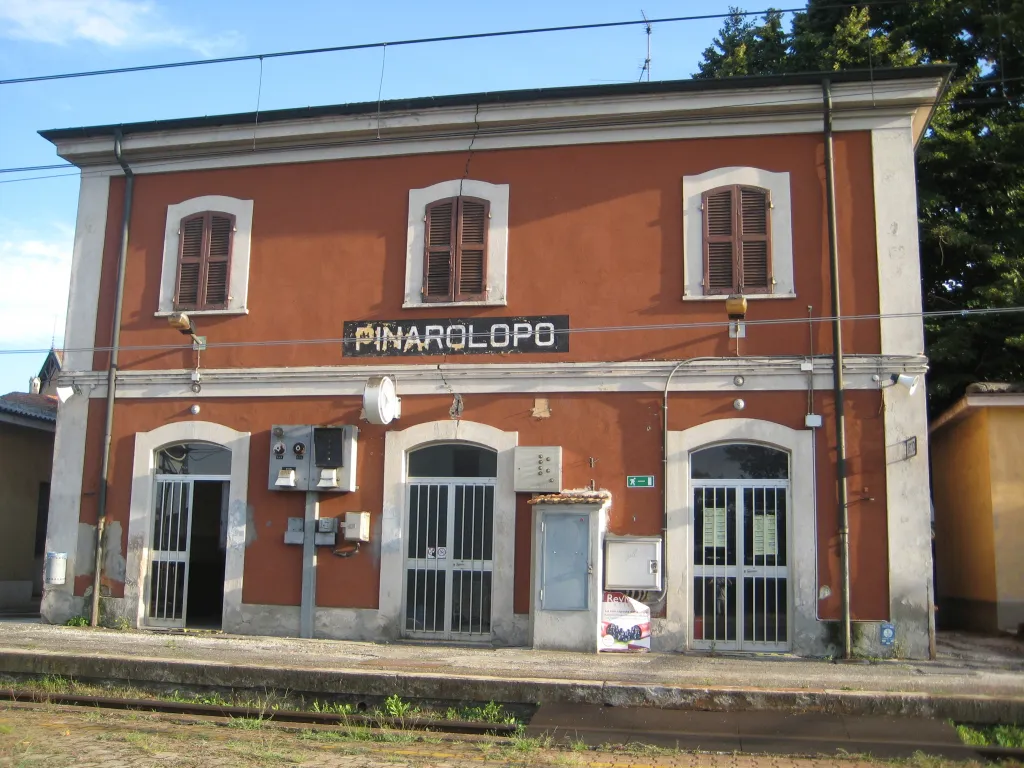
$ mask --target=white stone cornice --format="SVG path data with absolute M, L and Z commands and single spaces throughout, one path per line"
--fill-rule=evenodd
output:
M 133 130 L 123 140 L 125 154 L 136 174 L 159 173 L 201 168 L 230 167 L 362 157 L 462 151 L 471 140 L 475 150 L 721 136 L 816 132 L 821 130 L 821 86 L 805 84 L 579 98 L 549 97 L 527 102 L 501 102 L 307 117 L 263 122 L 214 124 L 171 129 Z M 836 130 L 863 130 L 898 124 L 922 130 L 944 82 L 940 76 L 926 75 L 916 79 L 837 83 L 832 87 Z M 99 172 L 114 171 L 110 135 L 54 138 L 58 154 L 73 163 Z
M 400 395 L 435 395 L 455 391 L 466 394 L 589 392 L 662 392 L 669 374 L 679 361 L 648 361 L 577 363 L 571 362 L 508 364 L 392 364 L 281 368 L 201 369 L 201 392 L 192 392 L 192 370 L 121 370 L 117 376 L 118 398 L 132 398 L 359 396 L 369 376 L 389 375 L 395 378 Z M 671 391 L 782 391 L 807 389 L 812 376 L 815 390 L 832 389 L 831 358 L 814 357 L 812 373 L 801 369 L 807 357 L 775 357 L 771 358 L 697 358 L 684 362 L 672 379 Z M 925 356 L 862 356 L 847 356 L 844 367 L 848 389 L 879 389 L 879 383 L 871 378 L 896 373 L 924 374 L 928 368 Z M 105 371 L 70 372 L 61 373 L 60 383 L 87 388 L 90 397 L 106 396 L 106 375 Z M 735 384 L 736 376 L 743 376 L 743 385 Z

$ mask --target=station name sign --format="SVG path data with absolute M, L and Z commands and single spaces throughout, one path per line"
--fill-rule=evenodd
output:
M 450 354 L 490 354 L 567 352 L 569 348 L 569 317 L 565 315 L 549 316 L 526 316 L 498 318 L 437 319 L 393 321 L 345 321 L 344 326 L 343 355 L 352 357 L 449 355 Z

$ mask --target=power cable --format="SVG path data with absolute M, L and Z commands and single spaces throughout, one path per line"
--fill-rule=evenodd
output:
M 1024 306 L 951 310 L 917 312 L 846 315 L 837 318 L 842 322 L 890 319 L 929 319 L 1018 314 L 1024 313 Z M 555 335 L 666 330 L 666 331 L 730 327 L 731 321 L 707 321 L 701 322 L 554 329 L 550 332 Z M 361 342 L 366 343 L 367 339 L 352 336 L 346 337 L 315 339 L 283 339 L 279 340 L 224 342 L 207 342 L 207 348 L 232 348 L 337 344 Z M 754 327 L 784 325 L 798 323 L 830 323 L 837 319 L 833 316 L 816 317 L 810 320 L 802 317 L 743 321 L 745 325 Z M 191 345 L 166 344 L 162 345 L 120 345 L 120 351 L 161 351 L 193 350 Z M 51 349 L 0 349 L 0 355 L 33 354 L 47 354 Z M 62 352 L 109 352 L 113 348 L 108 346 L 65 348 Z M 398 325 L 431 323 L 432 317 L 397 321 Z M 489 337 L 489 332 L 466 334 L 467 339 Z M 486 322 L 488 317 L 473 318 Z M 366 320 L 370 324 L 383 321 Z
M 77 169 L 73 174 L 58 174 L 9 180 L 0 182 L 31 180 L 38 178 L 53 178 L 63 175 L 77 175 L 79 166 L 69 163 L 5 168 L 0 168 L 0 174 L 33 172 L 46 170 L 69 169 Z M 251 150 L 237 150 L 228 152 L 197 154 L 166 161 L 146 163 L 144 167 L 149 168 L 186 162 L 196 159 L 226 157 L 238 154 L 251 154 Z M 981 76 L 970 84 L 970 88 L 999 86 L 1003 82 L 1019 81 L 1024 80 L 1024 76 L 1008 77 L 1001 81 Z M 260 151 L 288 151 L 307 148 L 339 146 L 349 142 L 339 142 L 310 145 L 264 148 Z M 791 98 L 780 100 L 749 103 L 748 106 L 756 107 L 797 102 L 816 103 L 821 99 L 815 98 L 795 100 Z M 978 99 L 952 99 L 953 104 L 973 103 Z M 850 96 L 874 95 L 874 88 L 870 91 L 849 93 Z M 837 112 L 842 112 L 842 105 L 837 105 Z M 685 120 L 685 118 L 674 118 L 676 122 Z M 557 123 L 551 123 L 550 127 L 558 127 Z M 765 115 L 771 117 L 771 113 Z
M 264 58 L 277 58 L 369 49 L 391 46 L 412 45 L 546 33 L 621 27 L 625 26 L 710 20 L 728 18 L 735 15 L 744 16 L 764 15 L 770 11 L 780 13 L 794 13 L 807 11 L 806 7 L 775 9 L 670 17 L 655 19 L 630 20 L 464 34 L 305 49 L 166 63 L 16 78 L 0 79 L 0 85 L 7 85 L 98 76 L 248 61 Z M 867 0 L 857 4 L 862 7 L 900 5 L 914 5 L 918 0 Z M 816 6 L 816 10 L 849 9 L 849 4 L 837 3 L 832 5 Z
M 196 153 L 162 161 L 140 161 L 138 166 L 142 173 L 159 167 L 169 167 L 191 163 L 198 160 L 210 160 L 252 155 L 252 148 L 245 148 L 218 152 Z M 786 97 L 745 103 L 744 108 L 757 108 L 790 104 L 806 104 L 808 108 L 804 111 L 795 113 L 791 110 L 759 113 L 764 118 L 782 115 L 807 114 L 816 116 L 820 114 L 820 97 L 816 95 L 803 98 Z M 260 147 L 260 153 L 288 152 L 310 149 L 322 149 L 373 144 L 381 142 L 408 140 L 403 135 L 391 138 L 346 140 L 331 142 Z M 418 140 L 437 138 L 457 139 L 487 134 L 487 129 L 480 126 L 474 121 L 474 127 L 467 126 L 464 131 L 417 135 Z M 663 120 L 646 120 L 647 124 L 655 125 L 659 122 L 669 121 L 674 124 L 706 121 L 708 117 L 697 115 L 688 117 L 675 115 Z M 553 130 L 578 127 L 573 120 L 553 121 L 544 124 L 541 130 Z M 71 174 L 58 174 L 50 176 L 27 177 L 19 179 L 0 180 L 0 184 L 61 176 L 77 175 L 77 171 Z M 108 170 L 85 168 L 82 172 L 83 177 L 108 174 Z M 533 128 L 516 130 L 503 126 L 498 129 L 501 133 L 523 133 L 537 130 Z M 871 96 L 871 90 L 845 92 L 844 97 Z M 607 127 L 621 127 L 621 123 L 613 118 L 607 123 Z M 834 111 L 839 114 L 845 111 L 840 103 Z M 587 128 L 603 127 L 604 124 L 590 123 Z M 852 108 L 858 110 L 865 108 L 858 105 Z M 74 168 L 73 164 L 61 167 Z

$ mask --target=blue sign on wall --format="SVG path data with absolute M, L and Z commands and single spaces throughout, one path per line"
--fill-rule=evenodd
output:
M 880 627 L 880 641 L 882 646 L 892 646 L 895 641 L 895 626 L 890 623 L 882 623 Z

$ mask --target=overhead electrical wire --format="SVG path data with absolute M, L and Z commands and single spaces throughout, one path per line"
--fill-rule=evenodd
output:
M 558 26 L 408 39 L 264 53 L 107 69 L 14 78 L 0 79 L 0 85 L 7 85 L 119 74 L 237 62 L 379 48 L 387 46 L 401 46 L 547 33 L 575 31 L 642 25 L 698 21 L 728 18 L 734 15 L 747 16 L 765 15 L 770 12 L 785 13 L 805 12 L 806 7 L 775 9 L 669 17 L 654 19 L 643 19 Z M 857 4 L 861 7 L 899 5 L 914 5 L 917 0 L 866 0 Z M 814 10 L 849 9 L 849 5 L 843 2 L 830 5 L 817 6 Z
M 1003 315 L 1024 313 L 1024 306 L 897 313 L 887 313 L 844 315 L 839 318 L 840 322 L 891 319 L 929 319 L 978 316 L 983 315 Z M 558 335 L 662 330 L 666 331 L 728 327 L 733 321 L 707 321 L 705 322 L 675 323 L 554 329 L 551 333 Z M 339 344 L 361 342 L 366 343 L 368 339 L 352 336 L 348 337 L 313 339 L 288 339 L 253 341 L 223 342 L 207 341 L 205 349 Z M 745 326 L 772 326 L 799 323 L 830 323 L 836 320 L 832 315 L 810 318 L 803 316 L 794 318 L 780 318 L 743 321 Z M 193 350 L 193 345 L 167 344 L 163 345 L 119 345 L 120 351 L 172 351 Z M 43 354 L 50 352 L 49 348 L 31 349 L 0 349 L 0 355 Z M 113 348 L 108 346 L 62 348 L 63 353 L 78 352 L 110 352 Z M 430 323 L 434 318 L 416 318 L 394 323 L 398 325 Z M 489 332 L 460 335 L 460 338 L 477 339 L 489 336 Z M 367 320 L 368 324 L 386 322 Z M 488 317 L 473 318 L 486 322 Z
M 281 152 L 290 152 L 308 149 L 326 149 L 347 146 L 371 145 L 389 141 L 406 141 L 409 137 L 403 136 L 388 137 L 385 131 L 378 137 L 368 136 L 363 139 L 275 146 L 265 146 L 255 150 L 250 147 L 217 152 L 195 153 L 166 160 L 152 161 L 139 161 L 137 168 L 141 174 L 153 169 L 192 163 L 196 161 L 252 156 L 255 151 L 263 155 Z M 795 114 L 820 115 L 820 97 L 816 95 L 803 98 L 789 97 L 744 103 L 744 108 L 756 108 L 796 104 L 807 104 L 807 110 L 801 113 L 790 110 L 760 113 L 761 117 L 784 115 L 791 116 Z M 109 170 L 102 168 L 96 169 L 90 166 L 81 169 L 69 164 L 61 167 L 76 168 L 75 172 L 0 180 L 0 184 L 77 175 L 88 176 L 109 175 Z M 436 138 L 449 139 L 464 138 L 468 140 L 474 136 L 487 136 L 487 128 L 480 129 L 467 125 L 464 131 L 456 133 L 449 132 L 416 136 L 417 140 Z M 702 115 L 686 116 L 675 115 L 668 119 L 673 124 L 707 121 L 707 117 Z M 552 121 L 541 126 L 541 130 L 571 129 L 577 125 L 571 121 L 561 122 Z M 863 97 L 872 96 L 876 89 L 865 88 L 864 90 L 843 92 L 843 97 Z M 502 134 L 532 132 L 538 129 L 516 130 L 503 126 L 499 129 Z M 866 105 L 857 105 L 851 109 L 860 110 L 872 108 Z M 607 125 L 618 127 L 622 124 L 612 119 Z M 645 122 L 654 126 L 662 121 L 656 119 Z M 840 103 L 835 110 L 837 114 L 845 111 Z M 601 127 L 600 124 L 589 123 L 588 128 Z M 264 127 L 274 124 L 264 121 Z
M 264 59 L 317 54 L 322 53 L 382 48 L 386 51 L 387 46 L 409 45 L 566 31 L 573 31 L 643 25 L 649 30 L 652 24 L 707 20 L 732 17 L 733 13 L 722 13 L 621 21 L 524 29 L 382 42 L 297 50 L 148 65 L 124 68 L 67 73 L 0 80 L 0 85 L 46 81 L 205 65 L 257 60 L 262 64 Z M 0 169 L 0 174 L 41 171 L 76 167 L 71 164 L 53 164 Z M 736 11 L 741 16 L 762 16 L 770 12 L 793 13 L 806 11 L 807 7 L 782 9 L 767 9 L 759 11 Z M 859 5 L 866 6 L 912 5 L 919 0 L 869 0 Z M 27 181 L 71 176 L 75 173 L 28 177 L 0 182 Z M 815 7 L 815 11 L 850 8 L 847 4 L 835 4 Z M 979 78 L 976 84 L 986 84 L 984 78 Z

